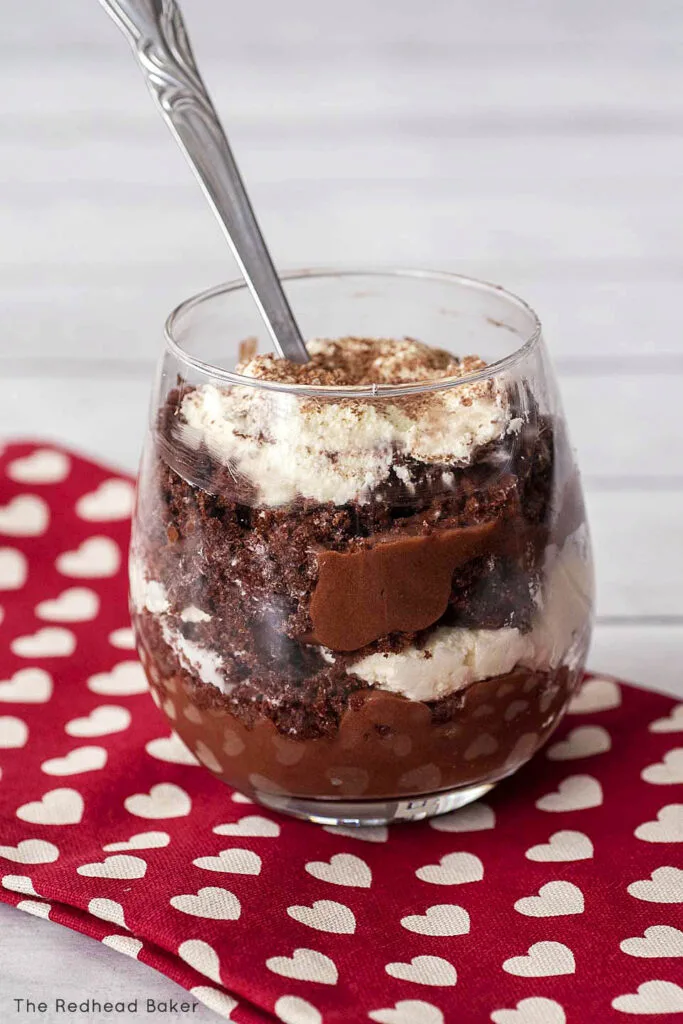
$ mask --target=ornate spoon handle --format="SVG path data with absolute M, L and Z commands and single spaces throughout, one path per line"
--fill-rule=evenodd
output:
M 175 0 L 99 0 L 129 40 L 153 96 L 163 116 L 194 171 L 225 233 L 279 354 L 294 362 L 305 363 L 309 357 L 261 232 L 227 139 L 196 65 L 180 10 Z

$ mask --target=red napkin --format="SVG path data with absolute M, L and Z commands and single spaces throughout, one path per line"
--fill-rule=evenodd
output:
M 126 552 L 133 487 L 128 478 L 50 445 L 16 444 L 0 457 L 0 898 L 26 911 L 72 927 L 160 970 L 231 1021 L 336 1024 L 370 1020 L 384 1024 L 562 1024 L 681 1019 L 683 1010 L 683 709 L 667 697 L 604 678 L 589 678 L 552 743 L 527 768 L 476 805 L 426 823 L 363 830 L 327 829 L 275 815 L 233 792 L 195 763 L 153 705 L 134 652 L 127 612 Z

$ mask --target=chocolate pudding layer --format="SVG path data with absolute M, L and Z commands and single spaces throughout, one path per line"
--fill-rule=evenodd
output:
M 460 360 L 414 341 L 351 339 L 311 342 L 312 362 L 298 367 L 270 356 L 254 356 L 237 368 L 250 383 L 226 386 L 178 384 L 166 397 L 143 465 L 131 558 L 131 598 L 140 654 L 158 702 L 197 757 L 228 782 L 248 791 L 315 798 L 366 799 L 416 796 L 502 777 L 527 760 L 557 723 L 576 681 L 590 629 L 591 571 L 580 492 L 564 437 L 556 422 L 539 408 L 527 387 L 499 376 L 478 378 L 486 366 L 474 356 Z M 371 385 L 428 382 L 417 394 L 375 395 Z M 324 388 L 367 387 L 369 393 L 348 397 Z

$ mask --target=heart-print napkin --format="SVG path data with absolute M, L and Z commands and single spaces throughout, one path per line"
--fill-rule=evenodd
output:
M 550 745 L 523 771 L 474 806 L 424 823 L 361 830 L 316 827 L 263 810 L 209 775 L 174 736 L 151 700 L 134 650 L 127 612 L 126 550 L 133 491 L 130 479 L 51 445 L 17 444 L 4 449 L 0 469 L 0 898 L 18 908 L 76 929 L 166 974 L 226 1018 L 239 1022 L 427 1024 L 601 1024 L 614 1021 L 683 1019 L 683 704 L 608 678 L 589 677 Z

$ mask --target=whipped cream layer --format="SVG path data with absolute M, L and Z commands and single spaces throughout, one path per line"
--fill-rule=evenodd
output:
M 128 564 L 129 574 L 129 585 L 131 602 L 135 610 L 139 614 L 146 610 L 154 614 L 162 614 L 169 610 L 169 604 L 166 590 L 163 584 L 149 578 L 142 560 L 131 551 Z
M 215 652 L 184 637 L 181 632 L 172 628 L 164 619 L 161 625 L 163 638 L 170 648 L 174 651 L 183 667 L 202 681 L 215 687 L 223 693 L 228 693 L 233 687 L 226 682 L 223 670 L 223 658 Z
M 150 579 L 142 560 L 131 552 L 129 563 L 129 574 L 131 603 L 138 615 L 147 610 L 159 619 L 164 640 L 173 650 L 184 668 L 197 676 L 200 680 L 213 686 L 225 693 L 230 689 L 222 672 L 223 660 L 217 653 L 188 639 L 177 629 L 172 628 L 169 622 L 170 603 L 166 589 L 162 583 L 156 580 Z M 211 616 L 194 605 L 190 605 L 181 611 L 180 618 L 183 622 L 194 623 L 211 621 Z
M 283 505 L 299 497 L 341 505 L 351 501 L 366 503 L 374 490 L 389 478 L 394 462 L 398 460 L 397 476 L 410 488 L 409 470 L 401 463 L 406 456 L 425 463 L 469 464 L 479 448 L 518 428 L 521 421 L 511 419 L 507 389 L 499 379 L 493 378 L 399 398 L 337 399 L 313 398 L 248 386 L 217 387 L 209 384 L 198 387 L 183 397 L 177 429 L 184 444 L 197 448 L 201 443 L 237 477 L 245 478 L 255 490 L 257 503 L 269 506 Z M 352 339 L 338 341 L 320 340 L 310 342 L 311 363 L 298 367 L 270 356 L 259 356 L 237 367 L 239 373 L 257 379 L 330 386 L 399 383 L 464 376 L 486 366 L 474 356 L 460 360 L 408 338 L 401 341 Z
M 516 629 L 481 630 L 450 627 L 438 627 L 423 648 L 410 647 L 400 653 L 376 653 L 365 657 L 348 668 L 348 672 L 382 689 L 398 693 L 417 701 L 433 701 L 461 689 L 474 682 L 509 672 L 530 653 L 527 638 Z
M 575 642 L 586 637 L 592 622 L 592 610 L 594 603 L 594 577 L 592 557 L 587 527 L 583 525 L 565 540 L 561 549 L 552 544 L 546 551 L 543 588 L 536 596 L 537 611 L 530 636 L 533 643 L 533 666 L 540 667 L 544 666 L 555 667 L 566 659 Z

